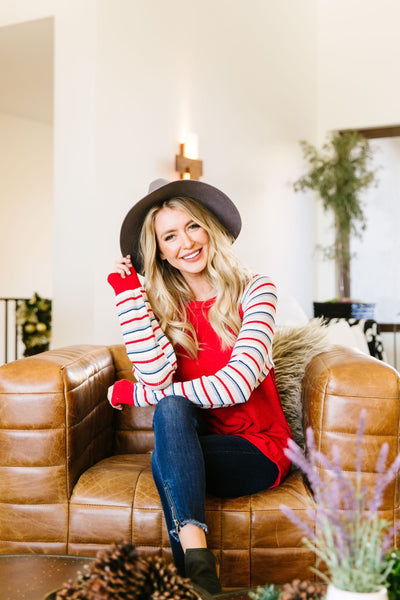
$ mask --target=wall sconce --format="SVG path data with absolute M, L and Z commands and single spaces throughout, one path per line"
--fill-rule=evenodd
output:
M 197 180 L 203 175 L 203 162 L 198 159 L 198 145 L 197 136 L 194 134 L 190 134 L 187 138 L 186 142 L 180 144 L 180 154 L 175 157 L 176 158 L 175 165 L 176 171 L 180 173 L 180 179 L 192 179 Z

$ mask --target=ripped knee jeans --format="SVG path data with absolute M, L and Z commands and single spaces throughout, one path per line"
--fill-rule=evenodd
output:
M 155 444 L 152 460 L 153 477 L 159 493 L 167 526 L 175 564 L 183 575 L 184 556 L 179 540 L 179 531 L 185 524 L 195 524 L 207 533 L 207 527 L 205 521 L 205 501 L 206 489 L 214 495 L 224 497 L 235 497 L 255 493 L 273 485 L 278 475 L 278 467 L 250 442 L 239 436 L 210 434 L 201 416 L 201 410 L 183 396 L 168 396 L 160 401 L 155 410 L 153 421 Z
M 180 568 L 183 562 L 183 553 L 180 546 L 178 534 L 182 526 L 190 523 L 200 526 L 207 534 L 207 528 L 205 522 L 205 490 L 206 484 L 204 459 L 199 437 L 204 425 L 199 417 L 198 410 L 195 405 L 185 398 L 178 396 L 169 396 L 160 401 L 155 410 L 153 422 L 155 445 L 152 457 L 152 472 L 160 497 L 167 526 L 176 567 Z

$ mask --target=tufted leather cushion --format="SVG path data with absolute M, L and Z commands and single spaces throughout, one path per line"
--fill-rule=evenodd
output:
M 208 544 L 215 554 L 219 563 L 222 583 L 226 587 L 244 587 L 269 581 L 281 582 L 282 570 L 279 564 L 288 551 L 296 555 L 296 560 L 285 566 L 285 578 L 291 576 L 295 577 L 300 565 L 303 570 L 315 563 L 311 552 L 301 547 L 301 533 L 284 517 L 279 507 L 281 503 L 287 504 L 307 518 L 305 514 L 310 494 L 299 472 L 295 472 L 282 485 L 275 489 L 248 497 L 222 500 L 208 495 L 206 505 L 206 519 L 209 529 Z M 135 544 L 138 549 L 148 554 L 161 553 L 170 559 L 171 553 L 159 497 L 151 474 L 150 455 L 130 455 L 110 456 L 94 466 L 82 475 L 72 495 L 70 507 L 70 531 L 68 549 L 69 554 L 93 554 L 105 545 L 117 540 L 128 540 Z M 98 501 L 101 492 L 101 506 Z
M 121 454 L 128 453 L 145 453 L 151 450 L 154 446 L 154 438 L 152 428 L 152 423 L 154 407 L 145 407 L 141 408 L 130 406 L 125 406 L 123 411 L 119 411 L 116 418 L 115 437 L 115 453 Z M 116 370 L 116 380 L 123 379 L 134 381 L 132 370 L 132 365 L 126 353 L 125 346 L 121 345 L 115 345 L 110 347 Z

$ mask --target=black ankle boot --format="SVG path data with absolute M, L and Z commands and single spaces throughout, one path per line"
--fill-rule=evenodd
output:
M 207 548 L 197 548 L 195 549 L 187 549 L 185 553 L 185 574 L 191 581 L 211 594 L 217 594 L 221 592 L 221 587 L 216 568 L 216 561 L 212 552 Z

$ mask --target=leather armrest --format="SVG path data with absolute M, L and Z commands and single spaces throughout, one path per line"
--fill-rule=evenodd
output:
M 0 478 L 2 482 L 0 493 L 0 502 L 12 503 L 35 502 L 55 503 L 64 501 L 69 498 L 75 483 L 80 474 L 97 461 L 111 453 L 113 441 L 113 411 L 107 400 L 107 388 L 113 383 L 115 370 L 110 352 L 106 347 L 83 345 L 49 351 L 35 356 L 18 360 L 0 367 Z
M 330 350 L 315 357 L 308 366 L 303 381 L 303 411 L 305 427 L 311 426 L 314 432 L 318 449 L 331 458 L 331 451 L 334 444 L 339 448 L 343 467 L 350 474 L 356 470 L 357 444 L 357 431 L 359 426 L 361 411 L 365 408 L 365 419 L 364 434 L 362 443 L 363 459 L 362 469 L 364 482 L 369 488 L 374 484 L 376 476 L 375 469 L 376 462 L 381 446 L 386 441 L 389 445 L 388 465 L 392 462 L 398 452 L 399 438 L 399 373 L 389 365 L 370 356 L 349 348 L 335 346 Z M 388 518 L 393 519 L 393 509 L 397 509 L 396 486 L 394 482 L 386 491 L 382 509 L 388 510 Z M 329 477 L 329 473 L 321 467 L 321 477 Z

